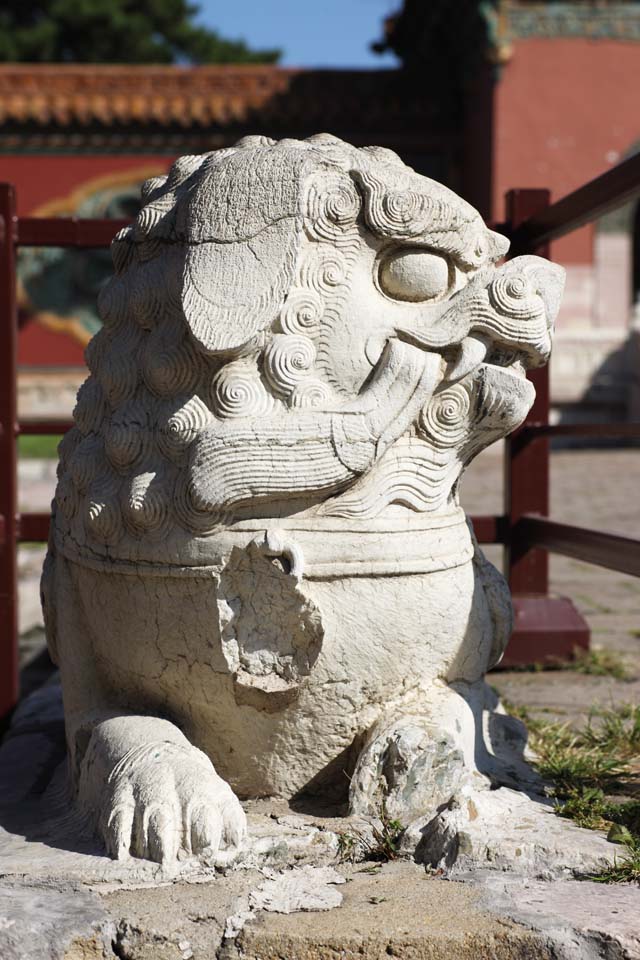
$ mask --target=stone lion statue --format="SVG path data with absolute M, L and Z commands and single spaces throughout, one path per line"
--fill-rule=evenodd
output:
M 478 213 L 449 189 L 416 173 L 387 148 L 355 148 L 324 133 L 304 141 L 246 137 L 230 148 L 176 160 L 168 175 L 145 182 L 141 213 L 112 243 L 114 273 L 99 297 L 103 327 L 86 348 L 90 375 L 78 393 L 74 427 L 62 440 L 50 546 L 43 575 L 43 600 L 49 648 L 61 671 L 71 776 L 77 804 L 92 815 L 109 854 L 169 862 L 179 854 L 241 847 L 247 827 L 240 799 L 254 797 L 329 798 L 354 813 L 374 815 L 381 801 L 405 822 L 432 814 L 472 777 L 476 784 L 510 783 L 516 768 L 507 719 L 497 711 L 482 677 L 503 653 L 511 628 L 511 605 L 503 577 L 483 558 L 457 499 L 461 471 L 480 450 L 520 425 L 535 395 L 524 371 L 546 362 L 563 283 L 562 269 L 536 257 L 519 257 L 499 267 L 509 242 L 486 227 Z

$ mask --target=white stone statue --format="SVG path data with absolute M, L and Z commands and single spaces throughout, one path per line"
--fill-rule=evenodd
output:
M 51 541 L 42 581 L 49 650 L 61 669 L 70 767 L 77 805 L 92 815 L 109 853 L 168 862 L 181 855 L 241 847 L 247 828 L 239 799 L 270 796 L 344 799 L 351 812 L 374 816 L 382 804 L 405 823 L 428 818 L 468 785 L 513 784 L 518 775 L 513 725 L 496 707 L 483 674 L 500 659 L 511 630 L 511 605 L 505 581 L 480 552 L 456 495 L 462 470 L 479 451 L 519 425 L 535 396 L 524 370 L 545 363 L 563 284 L 563 269 L 533 256 L 495 266 L 509 246 L 460 197 L 409 168 L 387 148 L 355 148 L 325 133 L 302 141 L 247 137 L 231 148 L 176 160 L 168 176 L 146 181 L 141 214 L 113 241 L 114 276 L 102 290 L 99 306 L 104 325 L 86 350 L 91 374 L 79 392 L 74 427 L 63 439 Z

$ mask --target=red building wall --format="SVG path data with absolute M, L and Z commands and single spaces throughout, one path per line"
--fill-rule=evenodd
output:
M 146 154 L 126 155 L 104 154 L 100 155 L 46 154 L 40 155 L 24 155 L 0 156 L 0 181 L 15 183 L 17 190 L 18 216 L 31 215 L 42 206 L 69 195 L 84 183 L 92 179 L 149 167 L 169 168 L 173 158 L 165 155 Z
M 554 198 L 559 198 L 619 162 L 640 136 L 640 44 L 609 40 L 531 38 L 515 40 L 512 59 L 505 67 L 495 90 L 493 144 L 493 207 L 495 219 L 504 215 L 503 198 L 506 190 L 516 187 L 550 187 Z M 594 228 L 589 226 L 557 242 L 554 253 L 561 262 L 591 262 Z
M 28 155 L 0 156 L 0 181 L 11 182 L 16 186 L 18 215 L 53 215 L 71 213 L 84 194 L 101 185 L 124 179 L 140 179 L 168 170 L 173 157 L 153 154 L 119 155 L 108 154 L 92 155 Z M 29 322 L 20 330 L 18 346 L 18 364 L 24 367 L 83 366 L 83 345 L 68 333 L 50 328 L 40 323 Z

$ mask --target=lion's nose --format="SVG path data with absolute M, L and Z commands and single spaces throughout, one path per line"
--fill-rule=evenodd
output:
M 547 328 L 551 330 L 554 324 L 559 310 L 565 283 L 565 270 L 558 265 L 536 256 L 522 256 L 509 261 L 508 266 L 509 275 L 506 279 L 507 284 L 514 287 L 512 293 L 516 295 L 513 299 L 520 299 L 524 307 L 525 302 L 533 295 L 539 295 L 544 305 Z

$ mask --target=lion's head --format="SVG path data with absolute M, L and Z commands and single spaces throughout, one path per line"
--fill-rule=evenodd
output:
M 149 180 L 143 187 L 144 206 L 134 224 L 113 240 L 114 275 L 101 294 L 99 306 L 104 325 L 86 352 L 91 375 L 79 394 L 75 429 L 65 438 L 57 502 L 70 535 L 93 552 L 138 554 L 135 544 L 203 538 L 240 518 L 308 512 L 367 519 L 396 503 L 416 512 L 439 510 L 452 496 L 461 467 L 484 446 L 521 423 L 534 398 L 524 370 L 547 361 L 563 280 L 561 269 L 535 257 L 521 257 L 497 268 L 508 247 L 506 239 L 488 229 L 474 209 L 445 187 L 414 172 L 389 150 L 375 147 L 357 149 L 326 134 L 300 141 L 247 137 L 231 148 L 177 160 L 166 177 Z

